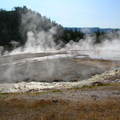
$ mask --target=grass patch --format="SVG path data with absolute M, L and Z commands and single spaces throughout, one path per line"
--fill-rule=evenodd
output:
M 120 83 L 106 83 L 102 84 L 98 84 L 86 85 L 80 86 L 82 87 L 77 86 L 73 87 L 67 90 L 82 90 L 91 89 L 95 89 L 103 87 L 105 88 L 106 87 L 116 87 L 114 88 L 120 87 Z
M 85 85 L 81 87 L 82 89 L 87 88 L 93 88 L 102 87 L 111 86 L 111 84 L 110 84 L 106 83 L 108 84 L 104 84 L 92 85 L 87 85 L 89 86 Z
M 9 94 L 7 93 L 0 93 L 0 99 L 5 98 L 7 98 Z
M 62 90 L 58 89 L 47 89 L 45 90 L 44 90 L 40 92 L 33 92 L 35 91 L 31 92 L 25 92 L 11 93 L 0 93 L 0 98 L 5 98 L 10 96 L 14 97 L 15 96 L 22 96 L 20 95 L 29 96 L 37 96 L 47 94 L 58 93 L 62 93 Z
M 62 90 L 59 89 L 47 89 L 47 90 L 44 90 L 40 92 L 30 92 L 31 93 L 27 92 L 27 93 L 25 93 L 25 94 L 27 94 L 27 95 L 35 95 L 36 96 L 36 95 L 52 94 L 52 93 L 62 93 Z M 23 93 L 24 94 L 24 93 Z

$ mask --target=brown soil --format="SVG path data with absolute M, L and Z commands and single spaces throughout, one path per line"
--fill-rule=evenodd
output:
M 119 84 L 114 86 L 107 86 L 88 88 L 80 88 L 82 89 L 75 88 L 67 90 L 59 90 L 47 91 L 43 93 L 39 93 L 9 94 L 1 94 L 0 97 L 0 120 L 120 120 L 120 92 L 120 88 Z

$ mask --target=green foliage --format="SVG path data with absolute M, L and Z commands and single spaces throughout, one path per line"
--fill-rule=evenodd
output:
M 80 32 L 81 31 L 77 31 L 67 30 L 65 29 L 63 33 L 62 38 L 63 42 L 66 43 L 70 42 L 70 40 L 73 40 L 74 42 L 78 42 L 79 40 L 84 38 L 84 33 Z
M 21 21 L 21 12 L 25 11 L 24 10 L 24 8 L 18 8 L 16 7 L 15 9 L 11 11 L 1 10 L 0 11 L 0 46 L 3 46 L 4 47 L 4 51 L 7 50 L 12 50 L 13 48 L 13 44 L 12 46 L 11 41 L 15 41 L 20 43 L 21 46 L 24 42 L 25 42 L 21 36 L 19 29 L 19 28 Z
M 95 44 L 98 44 L 102 42 L 102 40 L 106 37 L 104 35 L 107 33 L 103 32 L 99 31 L 101 30 L 97 30 L 94 34 L 96 38 L 95 39 Z

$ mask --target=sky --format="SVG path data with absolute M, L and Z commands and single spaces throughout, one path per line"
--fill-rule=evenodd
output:
M 31 9 L 36 11 L 40 13 L 44 16 L 46 16 L 52 20 L 53 20 L 62 25 L 65 27 L 92 27 L 111 28 L 120 28 L 120 0 L 0 0 L 3 2 L 0 2 L 0 8 L 3 9 L 10 10 L 17 6 L 24 6 L 24 5 Z

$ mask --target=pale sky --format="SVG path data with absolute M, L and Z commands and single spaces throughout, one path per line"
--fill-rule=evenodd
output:
M 10 10 L 17 6 L 22 6 L 24 5 L 31 9 L 36 11 L 49 18 L 64 26 L 65 27 L 95 27 L 114 28 L 120 28 L 120 0 L 0 0 L 3 2 L 0 2 L 0 8 L 8 10 Z

